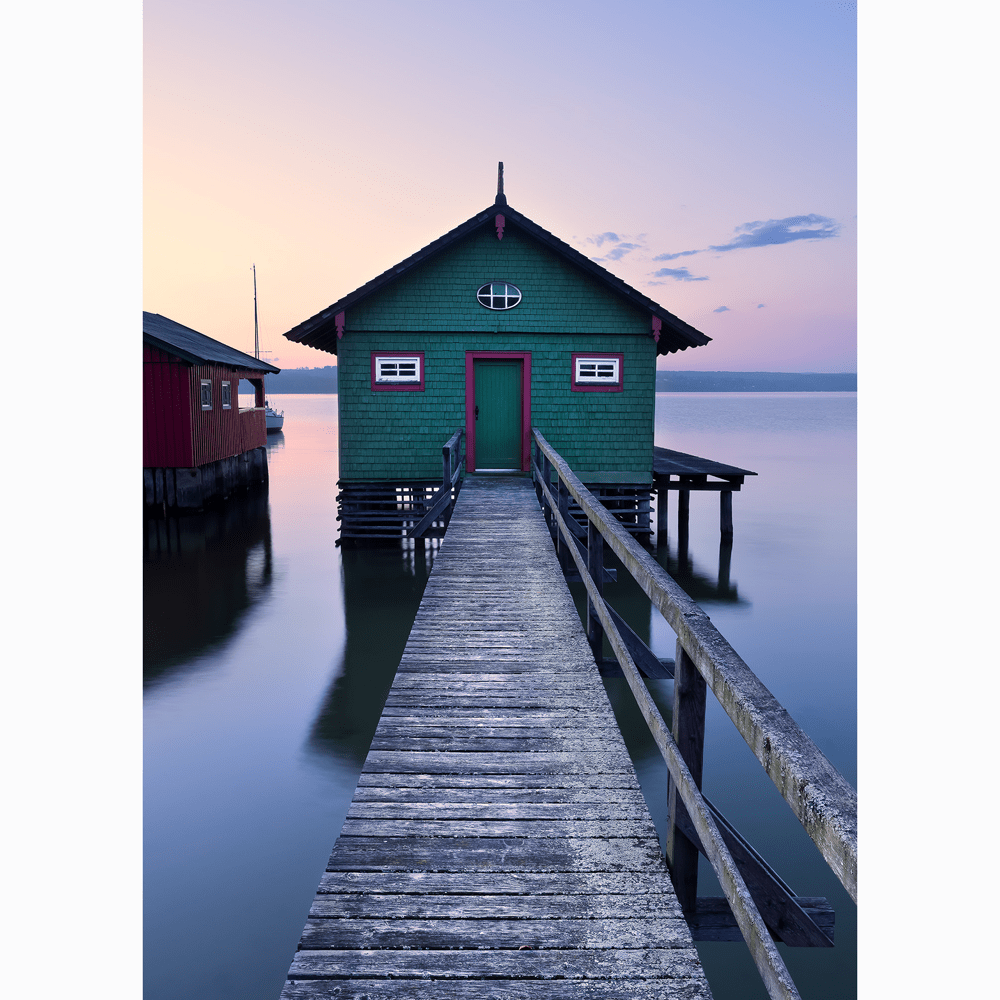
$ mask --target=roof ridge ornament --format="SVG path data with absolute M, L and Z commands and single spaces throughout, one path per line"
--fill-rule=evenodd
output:
M 495 200 L 495 204 L 505 206 L 507 205 L 507 200 L 504 193 L 503 170 L 503 163 L 501 160 L 498 164 L 498 173 L 497 194 Z

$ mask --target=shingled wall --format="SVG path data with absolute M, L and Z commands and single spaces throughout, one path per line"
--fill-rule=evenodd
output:
M 441 469 L 441 446 L 454 430 L 465 423 L 465 351 L 526 351 L 531 353 L 531 420 L 586 482 L 648 483 L 651 479 L 655 385 L 655 345 L 650 334 L 650 315 L 618 298 L 523 233 L 508 226 L 501 242 L 491 224 L 347 311 L 345 334 L 338 346 L 341 477 L 344 481 L 437 478 Z M 371 351 L 424 351 L 425 387 L 423 392 L 377 392 L 371 390 Z M 571 392 L 573 352 L 621 352 L 624 356 L 622 392 Z M 494 313 L 477 304 L 476 291 L 484 282 L 509 280 L 522 291 L 523 301 L 513 310 Z

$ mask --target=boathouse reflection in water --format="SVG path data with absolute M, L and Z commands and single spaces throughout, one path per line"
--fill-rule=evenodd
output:
M 192 659 L 183 663 L 154 650 L 153 682 L 146 687 L 147 784 L 146 991 L 149 1000 L 179 1000 L 202 995 L 206 982 L 219 1000 L 272 1000 L 278 993 L 321 872 L 347 811 L 385 693 L 365 695 L 363 677 L 395 668 L 406 637 L 391 638 L 390 629 L 408 630 L 427 575 L 417 564 L 435 553 L 395 550 L 349 552 L 336 548 L 337 396 L 285 396 L 287 434 L 268 434 L 274 572 L 270 583 L 221 639 L 189 643 Z M 750 466 L 761 474 L 733 505 L 736 524 L 731 583 L 720 588 L 739 600 L 719 602 L 715 560 L 719 534 L 714 497 L 692 498 L 689 568 L 705 591 L 695 595 L 736 648 L 847 777 L 854 768 L 854 458 L 855 400 L 852 394 L 662 394 L 657 396 L 657 443 Z M 854 907 L 720 708 L 709 705 L 706 781 L 710 797 L 797 890 L 827 896 L 837 911 L 837 946 L 832 949 L 790 949 L 784 954 L 803 995 L 828 1000 L 856 995 Z M 604 680 L 658 829 L 667 815 L 665 768 L 622 677 Z M 699 949 L 716 997 L 754 998 L 746 983 L 757 978 L 745 949 L 730 943 L 701 943 Z M 612 603 L 659 657 L 675 657 L 673 630 L 627 593 Z M 345 590 L 361 578 L 365 594 L 346 594 L 351 650 L 344 656 L 340 560 L 358 562 L 344 572 Z M 671 517 L 669 555 L 662 544 L 656 558 L 678 579 L 676 521 Z M 651 679 L 647 684 L 662 713 L 669 719 L 672 681 Z M 162 566 L 147 565 L 147 614 L 166 578 Z M 193 586 L 191 573 L 169 566 L 170 578 L 181 588 Z M 367 573 L 364 561 L 382 560 L 382 571 Z M 170 629 L 189 629 L 175 614 Z M 368 645 L 363 640 L 366 619 L 373 631 Z M 342 690 L 350 706 L 335 706 Z M 238 539 L 244 558 L 253 547 Z
M 223 505 L 197 513 L 149 518 L 144 522 L 143 609 L 144 685 L 154 684 L 180 669 L 194 666 L 205 653 L 221 649 L 237 632 L 247 611 L 267 595 L 273 575 L 270 517 L 267 484 L 229 498 Z
M 341 548 L 346 641 L 341 668 L 326 694 L 308 737 L 309 750 L 318 756 L 332 758 L 358 771 L 363 765 L 419 605 L 440 541 L 432 538 L 424 545 Z M 681 563 L 665 543 L 656 552 L 656 557 L 692 598 L 706 604 L 717 603 L 749 607 L 751 602 L 739 596 L 736 584 L 728 580 L 732 540 L 724 540 L 720 546 L 719 576 L 715 578 L 697 567 L 689 554 Z M 659 760 L 659 752 L 627 686 L 621 678 L 605 678 L 604 682 L 633 761 Z M 628 571 L 620 570 L 617 583 L 606 583 L 604 596 L 646 644 L 651 645 L 651 609 L 649 599 Z M 671 681 L 648 681 L 648 685 L 664 717 L 670 721 L 671 705 Z M 574 582 L 569 586 L 582 619 L 585 612 L 585 588 Z M 665 831 L 665 798 L 662 810 L 653 805 L 655 821 Z M 621 569 L 616 556 L 606 549 L 606 566 Z M 606 640 L 605 657 L 612 656 Z
M 342 667 L 327 693 L 308 736 L 311 751 L 349 761 L 359 772 L 364 762 L 427 582 L 439 540 L 431 539 L 422 545 L 380 547 L 346 548 L 341 549 L 346 640 Z

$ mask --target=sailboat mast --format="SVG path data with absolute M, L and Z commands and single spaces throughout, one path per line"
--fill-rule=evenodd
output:
M 253 270 L 254 302 L 254 323 L 255 345 L 255 352 L 254 357 L 259 360 L 259 332 L 258 325 L 257 296 L 256 279 L 255 262 L 252 266 Z

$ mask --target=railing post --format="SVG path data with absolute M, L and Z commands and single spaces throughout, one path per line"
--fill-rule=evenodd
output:
M 552 470 L 551 463 L 547 455 L 542 452 L 542 479 L 546 487 L 551 491 L 551 474 Z M 555 532 L 554 521 L 551 513 L 550 506 L 546 499 L 544 509 L 546 521 L 550 534 L 554 536 Z
M 450 446 L 446 444 L 442 449 L 443 461 L 443 471 L 442 486 L 446 487 L 450 485 L 452 470 L 452 450 Z
M 678 639 L 675 656 L 672 731 L 674 740 L 699 789 L 702 784 L 707 684 Z M 677 827 L 677 817 L 688 815 L 673 781 L 668 779 L 669 820 L 666 853 L 671 876 L 678 899 L 684 912 L 691 913 L 695 911 L 697 896 L 698 849 Z
M 588 556 L 588 571 L 595 584 L 598 594 L 603 596 L 604 558 L 604 539 L 594 522 L 588 518 L 587 552 Z M 602 658 L 604 630 L 588 593 L 587 606 L 587 638 L 594 652 L 595 660 L 599 662 Z
M 558 481 L 558 500 L 559 512 L 563 519 L 564 523 L 569 524 L 569 492 L 560 475 Z M 561 531 L 557 530 L 557 551 L 561 567 L 564 573 L 568 569 L 571 559 L 568 549 L 568 544 Z

